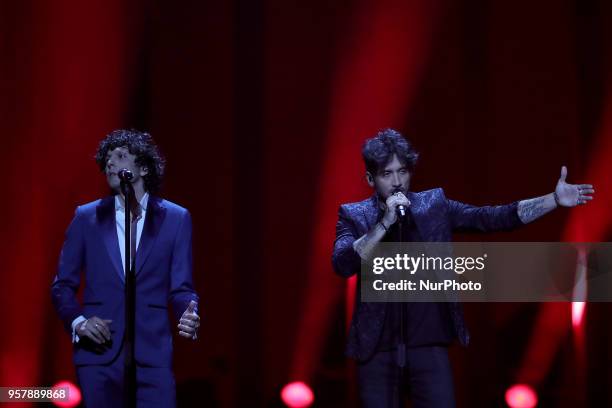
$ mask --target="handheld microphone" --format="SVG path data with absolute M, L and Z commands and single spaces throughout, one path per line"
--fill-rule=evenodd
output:
M 398 204 L 397 209 L 401 218 L 405 217 L 406 213 L 406 209 L 404 205 L 399 205 Z
M 124 168 L 124 169 L 119 170 L 119 171 L 117 174 L 119 178 L 122 182 L 128 182 L 132 180 L 133 178 L 133 173 L 127 169 Z
M 396 207 L 398 214 L 401 218 L 405 217 L 406 213 L 406 206 L 405 206 L 401 204 Z M 400 191 L 398 190 L 393 193 L 395 194 L 404 194 Z

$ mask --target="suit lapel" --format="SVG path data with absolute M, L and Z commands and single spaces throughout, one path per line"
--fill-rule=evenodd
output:
M 161 203 L 161 199 L 154 196 L 149 196 L 145 218 L 145 223 L 136 255 L 136 275 L 140 272 L 154 245 L 159 234 L 159 231 L 166 215 L 166 210 Z
M 368 200 L 362 208 L 363 213 L 366 223 L 366 227 L 365 232 L 370 231 L 373 226 L 375 225 L 378 220 L 379 213 L 378 202 L 375 194 Z
M 425 207 L 421 194 L 412 192 L 408 192 L 408 198 L 410 202 L 409 211 L 413 218 L 416 227 L 421 238 L 425 241 L 427 241 L 427 234 L 428 232 L 426 228 L 427 223 L 424 217 Z
M 110 196 L 103 199 L 97 207 L 96 211 L 98 223 L 101 230 L 106 249 L 117 274 L 121 281 L 124 281 L 124 275 L 117 235 L 115 209 L 115 196 Z

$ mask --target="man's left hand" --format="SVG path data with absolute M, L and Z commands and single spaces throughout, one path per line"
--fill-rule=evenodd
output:
M 193 299 L 181 317 L 178 325 L 177 326 L 179 330 L 179 335 L 183 337 L 195 340 L 197 339 L 197 332 L 200 325 L 200 318 L 195 311 L 197 308 L 197 304 Z
M 595 191 L 592 185 L 588 184 L 569 184 L 565 181 L 567 176 L 567 167 L 562 166 L 560 179 L 559 179 L 555 189 L 555 192 L 558 204 L 565 207 L 572 207 L 585 204 L 589 201 L 593 199 L 592 195 Z

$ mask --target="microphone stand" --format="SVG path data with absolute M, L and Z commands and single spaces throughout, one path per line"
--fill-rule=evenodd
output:
M 398 392 L 398 403 L 401 399 L 402 390 L 403 384 L 404 370 L 406 363 L 406 352 L 405 329 L 405 302 L 401 302 L 399 310 L 399 339 L 397 351 L 397 361 L 399 373 L 398 376 L 398 384 L 397 388 Z M 398 210 L 398 242 L 403 243 L 403 218 Z
M 124 247 L 125 261 L 124 269 L 125 273 L 125 336 L 124 344 L 125 350 L 124 372 L 125 392 L 124 397 L 127 408 L 136 407 L 136 375 L 135 350 L 135 260 L 132 262 L 131 249 L 131 202 L 135 199 L 134 188 L 130 182 L 121 180 L 121 190 L 124 196 L 125 202 L 125 225 L 124 229 L 125 233 Z

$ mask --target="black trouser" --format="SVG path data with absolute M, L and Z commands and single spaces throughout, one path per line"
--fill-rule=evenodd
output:
M 450 408 L 455 407 L 452 373 L 448 357 L 447 347 L 439 346 L 428 346 L 424 347 L 407 348 L 406 353 L 406 366 L 403 372 L 403 385 L 408 386 L 412 408 Z M 400 370 L 397 364 L 397 358 L 396 351 L 376 352 L 371 359 L 358 365 L 358 376 L 361 400 L 364 408 L 395 408 L 403 406 L 404 387 L 399 384 Z

